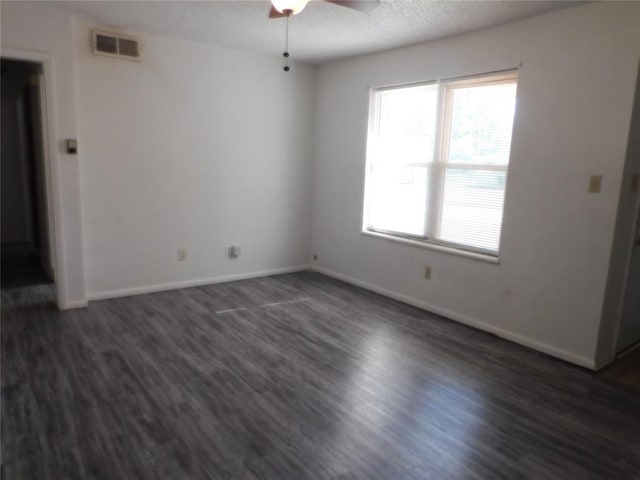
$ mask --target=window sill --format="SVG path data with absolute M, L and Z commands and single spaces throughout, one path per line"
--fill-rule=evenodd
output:
M 363 230 L 365 231 L 361 231 L 362 235 L 374 237 L 388 240 L 413 246 L 455 255 L 493 264 L 500 264 L 500 260 L 499 257 L 478 253 L 432 243 L 409 239 L 382 233 Z

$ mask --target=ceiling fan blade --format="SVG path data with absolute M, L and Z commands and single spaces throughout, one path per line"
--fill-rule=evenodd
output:
M 365 13 L 369 13 L 377 8 L 380 4 L 380 0 L 323 0 L 327 2 L 352 9 Z
M 269 14 L 269 18 L 280 18 L 285 17 L 287 16 L 280 12 L 274 7 L 272 7 Z

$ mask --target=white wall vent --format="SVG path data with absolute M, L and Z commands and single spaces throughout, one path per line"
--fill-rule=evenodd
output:
M 140 42 L 138 38 L 129 36 L 97 30 L 92 30 L 92 50 L 94 54 L 121 58 L 140 61 Z

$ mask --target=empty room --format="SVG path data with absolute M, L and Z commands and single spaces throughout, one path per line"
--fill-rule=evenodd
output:
M 235 1 L 1 1 L 0 43 L 2 62 L 1 471 L 2 480 L 362 479 L 399 480 L 536 479 L 640 480 L 640 1 L 239 0 Z

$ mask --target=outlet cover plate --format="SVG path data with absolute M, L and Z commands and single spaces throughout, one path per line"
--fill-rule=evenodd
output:
M 602 175 L 594 175 L 590 176 L 589 184 L 589 188 L 588 189 L 589 193 L 600 193 L 601 189 L 602 177 Z

